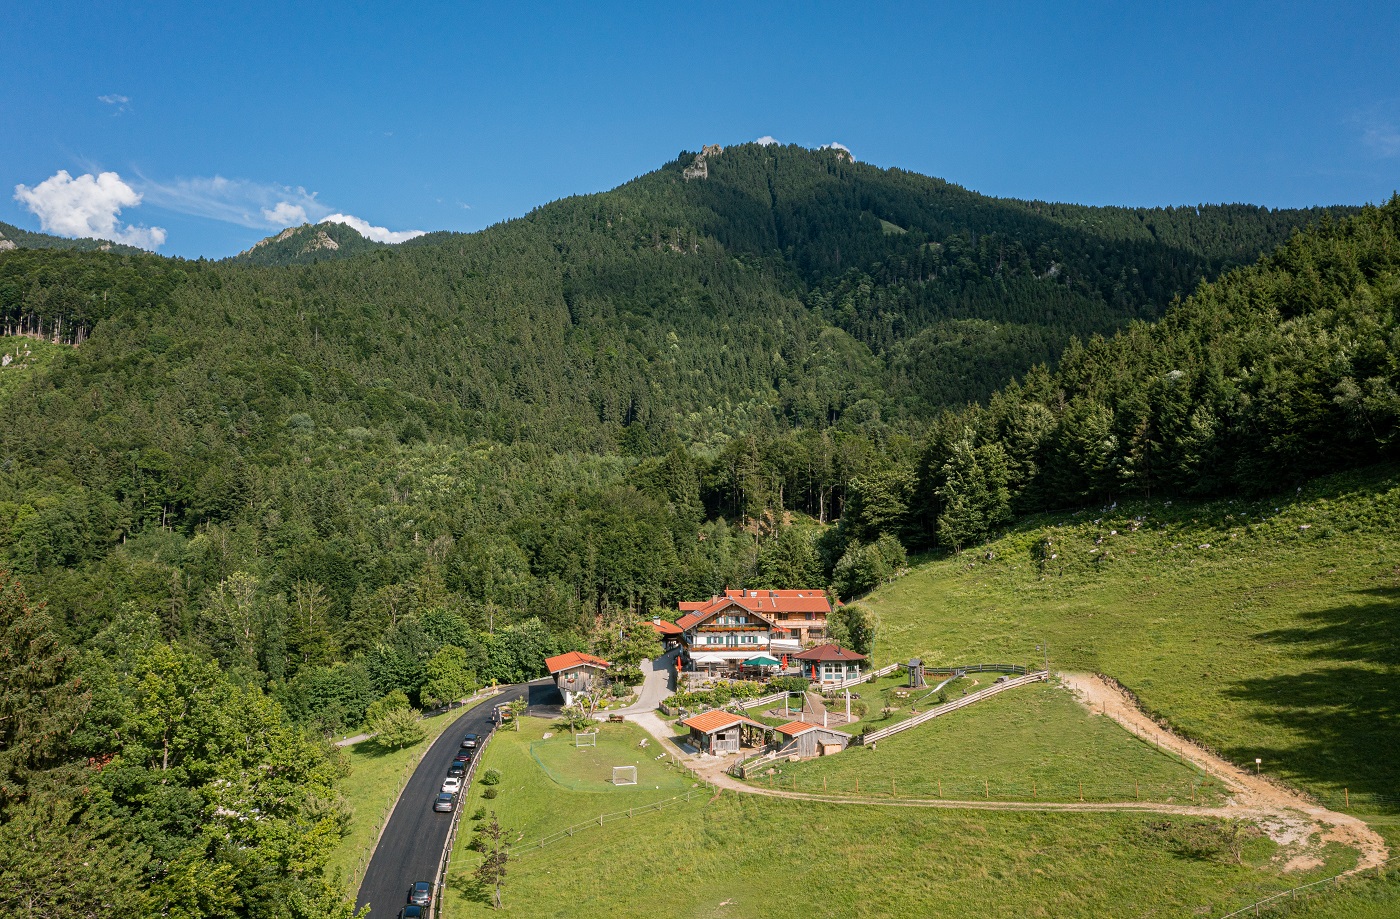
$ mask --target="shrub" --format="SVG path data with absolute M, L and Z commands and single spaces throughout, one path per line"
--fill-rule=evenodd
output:
M 479 779 L 480 783 L 487 786 L 498 785 L 502 777 L 499 771 L 494 769 L 487 769 Z
M 482 797 L 487 800 L 496 799 L 498 792 L 498 788 L 491 786 L 484 789 L 482 793 Z
M 487 813 L 485 806 L 479 806 L 472 816 L 472 820 L 483 820 Z
M 774 691 L 797 692 L 804 692 L 810 689 L 811 681 L 804 677 L 796 676 L 781 676 L 770 679 L 768 685 Z

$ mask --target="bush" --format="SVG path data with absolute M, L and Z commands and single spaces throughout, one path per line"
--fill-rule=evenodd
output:
M 473 814 L 471 819 L 476 820 L 483 820 L 487 813 L 485 806 L 479 806 Z
M 414 745 L 424 740 L 426 733 L 416 711 L 404 708 L 396 708 L 387 712 L 371 724 L 371 729 L 377 732 L 373 742 L 384 748 L 394 750 Z
M 796 692 L 805 692 L 811 687 L 811 681 L 805 677 L 795 676 L 780 676 L 769 680 L 768 685 L 773 691 Z
M 496 798 L 498 794 L 498 788 L 491 786 L 484 789 L 482 793 L 483 799 L 491 800 Z
M 487 769 L 480 778 L 479 781 L 482 785 L 491 786 L 499 784 L 502 777 L 500 771 L 493 769 Z

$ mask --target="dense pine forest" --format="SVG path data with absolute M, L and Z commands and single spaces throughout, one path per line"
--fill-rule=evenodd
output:
M 751 145 L 689 154 L 609 193 L 567 199 L 477 234 L 431 234 L 394 247 L 373 244 L 343 226 L 298 231 L 223 263 L 33 243 L 1 226 L 18 247 L 0 253 L 0 309 L 10 361 L 0 371 L 0 554 L 10 574 L 0 598 L 0 869 L 72 888 L 73 904 L 111 897 L 117 911 L 189 916 L 323 916 L 342 910 L 324 858 L 348 818 L 334 791 L 339 760 L 318 736 L 360 726 L 377 699 L 431 705 L 449 661 L 466 668 L 457 686 L 538 677 L 543 655 L 596 644 L 607 625 L 731 587 L 829 586 L 851 600 L 892 575 L 912 552 L 963 551 L 1024 513 L 1140 495 L 1202 496 L 1284 489 L 1311 476 L 1395 456 L 1400 419 L 1400 199 L 1367 209 L 1095 208 L 988 198 L 936 179 L 855 163 L 841 151 Z M 85 868 L 56 852 L 90 852 Z

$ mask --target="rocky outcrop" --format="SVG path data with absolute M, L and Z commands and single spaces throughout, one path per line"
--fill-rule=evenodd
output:
M 301 254 L 307 254 L 319 250 L 324 250 L 333 251 L 337 250 L 341 247 L 334 239 L 329 236 L 325 230 L 320 230 L 311 238 L 301 250 Z
M 720 155 L 723 151 L 722 146 L 717 144 L 703 146 L 701 153 L 697 154 L 692 163 L 683 170 L 683 176 L 686 181 L 694 179 L 708 179 L 708 158 Z
M 5 251 L 17 249 L 18 247 L 14 242 L 0 235 L 0 251 Z

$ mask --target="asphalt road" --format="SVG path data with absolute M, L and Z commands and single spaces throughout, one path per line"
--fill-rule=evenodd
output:
M 514 686 L 469 710 L 437 738 L 408 782 L 372 857 L 357 896 L 357 908 L 370 904 L 372 919 L 392 919 L 407 901 L 409 890 L 416 881 L 434 881 L 450 824 L 451 813 L 434 813 L 432 805 L 463 736 L 471 731 L 484 738 L 493 728 L 492 717 L 495 706 L 529 694 L 532 714 L 558 704 L 558 692 L 550 681 L 545 682 Z

